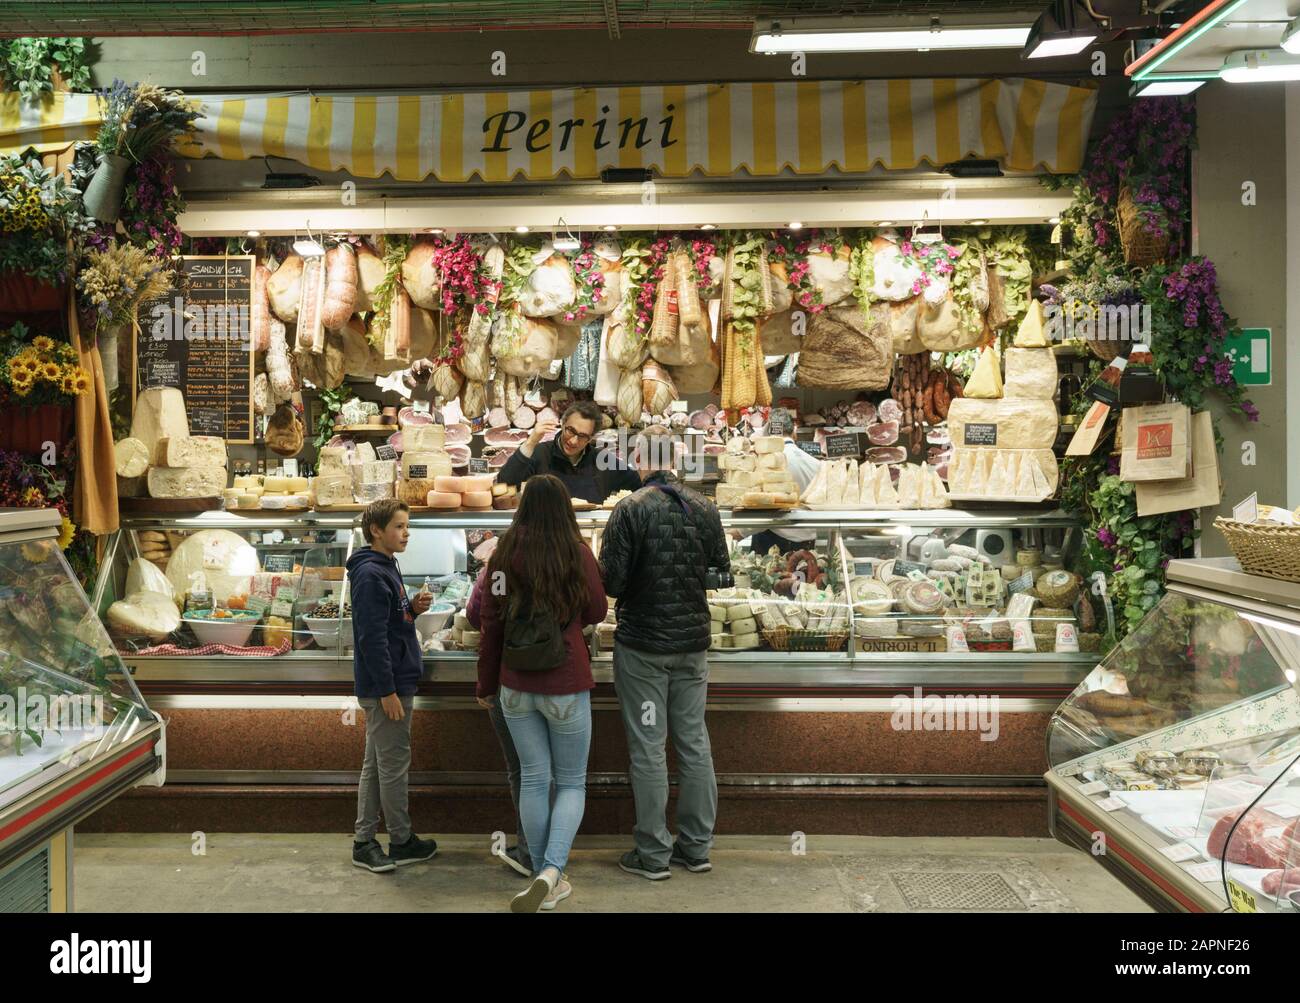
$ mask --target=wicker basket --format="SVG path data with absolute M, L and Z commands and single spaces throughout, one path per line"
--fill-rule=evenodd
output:
M 1134 200 L 1129 185 L 1123 185 L 1120 190 L 1116 212 L 1120 239 L 1126 263 L 1134 267 L 1147 267 L 1164 261 L 1168 254 L 1170 245 L 1170 236 L 1167 230 L 1162 236 L 1151 234 L 1145 228 L 1140 208 Z
M 834 652 L 842 650 L 847 643 L 848 635 L 847 631 L 828 631 L 805 629 L 795 629 L 784 625 L 771 630 L 764 629 L 761 634 L 773 650 L 796 652 Z
M 1300 582 L 1300 526 L 1246 523 L 1218 517 L 1214 524 L 1223 534 L 1244 571 L 1253 574 L 1293 582 Z

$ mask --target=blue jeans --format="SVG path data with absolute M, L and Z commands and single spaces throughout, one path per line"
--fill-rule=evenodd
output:
M 502 685 L 498 697 L 521 764 L 519 811 L 535 873 L 549 866 L 565 871 L 569 853 L 584 813 L 587 766 L 592 727 L 589 691 L 563 695 L 545 695 L 517 691 Z M 556 788 L 553 806 L 550 795 L 552 779 Z

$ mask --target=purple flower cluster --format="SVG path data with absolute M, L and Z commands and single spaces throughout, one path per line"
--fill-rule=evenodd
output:
M 1208 327 L 1214 344 L 1206 346 L 1206 352 L 1213 352 L 1228 333 L 1228 322 L 1218 293 L 1217 274 L 1213 263 L 1204 258 L 1195 258 L 1187 261 L 1176 271 L 1164 278 L 1165 294 L 1169 300 L 1181 302 L 1183 307 L 1183 322 L 1185 327 L 1196 328 L 1203 324 Z
M 174 165 L 167 156 L 157 155 L 136 165 L 123 207 L 123 222 L 128 236 L 132 243 L 144 248 L 154 257 L 168 259 L 182 248 L 183 235 L 176 223 L 179 213 L 185 209 L 185 203 L 176 184 Z
M 1099 543 L 1108 549 L 1113 549 L 1118 540 L 1113 531 L 1106 527 L 1102 527 L 1097 530 L 1097 538 Z

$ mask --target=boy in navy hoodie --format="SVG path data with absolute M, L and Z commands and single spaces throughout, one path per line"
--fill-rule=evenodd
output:
M 412 830 L 408 807 L 408 779 L 411 760 L 410 730 L 414 696 L 422 673 L 422 657 L 413 618 L 428 609 L 432 597 L 423 592 L 409 600 L 395 556 L 405 550 L 409 541 L 409 507 L 401 501 L 386 499 L 371 503 L 362 515 L 362 532 L 369 546 L 356 552 L 347 562 L 353 615 L 355 692 L 366 715 L 366 751 L 359 784 L 358 809 L 352 858 L 354 865 L 377 873 L 393 871 L 396 867 L 433 858 L 437 842 L 418 838 Z M 386 854 L 376 839 L 381 808 L 391 840 Z

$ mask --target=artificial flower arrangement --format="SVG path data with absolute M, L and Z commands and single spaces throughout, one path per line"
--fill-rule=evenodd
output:
M 48 169 L 35 157 L 14 155 L 0 158 L 0 271 L 13 271 L 41 281 L 57 285 L 65 280 L 69 267 L 67 241 L 87 228 L 87 224 L 80 207 L 80 190 L 67 182 L 63 176 Z
M 96 338 L 105 331 L 135 322 L 140 306 L 166 296 L 174 288 L 168 261 L 151 256 L 146 250 L 133 244 L 122 244 L 86 253 L 86 263 L 78 274 L 77 283 L 85 313 L 91 318 Z
M 29 330 L 20 323 L 0 334 L 0 404 L 16 403 L 33 406 L 44 404 L 66 404 L 91 390 L 90 374 L 79 364 L 78 354 L 70 344 L 42 335 L 29 339 Z
M 192 135 L 195 121 L 199 118 L 199 104 L 179 91 L 142 83 L 130 84 L 115 79 L 110 88 L 99 95 L 102 111 L 101 125 L 97 138 L 97 145 L 101 153 L 124 157 L 137 164 L 143 163 L 157 151 L 166 149 L 177 137 Z

